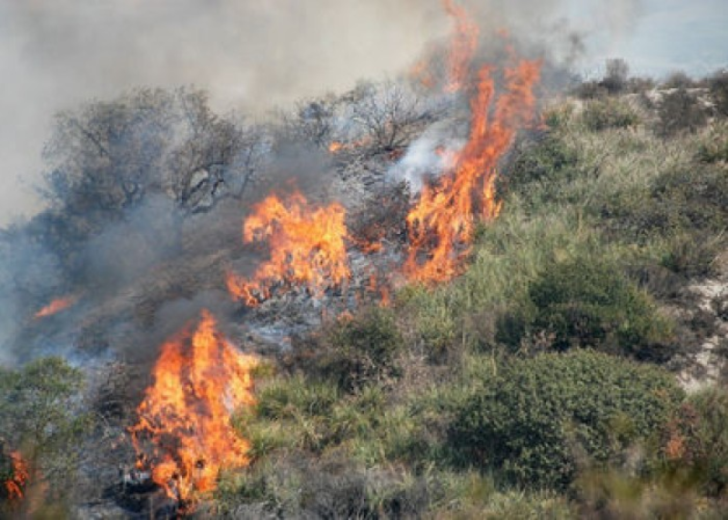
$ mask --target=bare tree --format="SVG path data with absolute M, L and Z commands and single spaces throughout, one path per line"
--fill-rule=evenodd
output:
M 421 101 L 413 91 L 400 84 L 391 81 L 378 84 L 363 84 L 358 89 L 360 93 L 353 107 L 353 118 L 362 128 L 371 140 L 371 147 L 377 151 L 392 151 L 406 145 L 431 117 Z
M 320 148 L 327 149 L 332 141 L 336 129 L 335 121 L 341 100 L 332 94 L 328 94 L 319 98 L 306 100 L 298 103 L 292 112 L 284 112 L 278 113 L 282 123 L 280 129 L 281 133 L 279 137 L 284 141 L 311 143 Z
M 47 175 L 43 193 L 58 208 L 67 214 L 92 217 L 101 221 L 113 219 L 152 193 L 170 196 L 183 211 L 192 212 L 208 209 L 224 196 L 241 196 L 255 172 L 260 157 L 264 139 L 257 128 L 215 114 L 209 106 L 206 94 L 200 90 L 181 89 L 171 92 L 158 89 L 138 89 L 113 101 L 92 103 L 77 111 L 60 113 L 57 117 L 54 136 L 45 149 L 45 156 L 52 168 Z

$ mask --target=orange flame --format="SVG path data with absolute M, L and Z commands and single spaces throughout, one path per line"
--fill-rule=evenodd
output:
M 249 442 L 237 436 L 230 423 L 231 412 L 238 406 L 254 404 L 251 370 L 257 363 L 256 358 L 239 352 L 216 330 L 216 322 L 209 312 L 203 311 L 200 323 L 193 334 L 187 329 L 163 345 L 161 354 L 153 370 L 154 383 L 146 390 L 144 400 L 137 409 L 139 422 L 129 429 L 135 449 L 139 457 L 138 467 L 151 468 L 153 481 L 164 489 L 170 498 L 192 502 L 197 494 L 215 490 L 217 477 L 221 467 L 242 467 L 248 464 Z
M 470 64 L 474 56 L 477 46 L 479 34 L 479 26 L 469 18 L 467 11 L 452 0 L 442 0 L 443 7 L 455 23 L 455 30 L 452 37 L 448 58 L 448 83 L 445 88 L 445 92 L 456 92 L 461 90 L 467 81 Z
M 345 146 L 344 143 L 338 141 L 334 141 L 330 143 L 328 148 L 329 152 L 333 154 L 338 152 Z
M 367 146 L 371 143 L 371 138 L 366 136 L 362 138 L 351 142 L 333 141 L 329 143 L 328 150 L 331 154 L 335 154 L 346 151 L 350 152 L 357 149 Z
M 77 299 L 75 296 L 65 296 L 67 297 L 58 298 L 53 300 L 47 305 L 34 314 L 34 319 L 38 319 L 50 316 L 62 311 L 72 306 L 76 303 Z
M 24 495 L 24 489 L 29 479 L 29 471 L 28 466 L 18 451 L 14 451 L 9 454 L 13 471 L 12 477 L 5 481 L 4 484 L 9 500 L 12 501 L 21 500 Z
M 407 217 L 411 245 L 404 271 L 409 279 L 424 282 L 446 281 L 458 273 L 460 260 L 469 250 L 475 225 L 474 206 L 480 209 L 481 217 L 486 220 L 495 219 L 502 208 L 495 196 L 496 167 L 499 160 L 511 144 L 517 129 L 531 117 L 535 104 L 533 88 L 540 76 L 540 62 L 523 60 L 515 67 L 505 69 L 506 91 L 497 98 L 491 121 L 490 115 L 495 93 L 495 84 L 489 67 L 481 68 L 477 95 L 471 101 L 472 120 L 469 141 L 461 151 L 454 155 L 454 167 L 442 177 L 440 183 L 423 188 L 419 201 Z M 419 264 L 418 258 L 423 250 L 428 252 L 428 260 Z
M 255 212 L 245 222 L 243 228 L 243 239 L 245 243 L 267 240 L 270 247 L 270 260 L 260 266 L 250 281 L 231 273 L 227 277 L 228 290 L 234 298 L 242 300 L 249 306 L 257 306 L 261 300 L 269 297 L 272 286 L 282 283 L 286 285 L 306 285 L 317 295 L 321 295 L 326 288 L 339 285 L 350 277 L 345 242 L 347 236 L 344 208 L 338 203 L 312 210 L 303 195 L 296 192 L 284 202 L 274 194 L 255 206 Z

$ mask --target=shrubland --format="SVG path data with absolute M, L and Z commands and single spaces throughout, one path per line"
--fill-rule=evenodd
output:
M 724 391 L 716 388 L 686 395 L 675 379 L 687 352 L 716 325 L 710 319 L 686 318 L 673 309 L 689 305 L 688 286 L 709 276 L 723 279 L 728 187 L 720 73 L 709 79 L 707 89 L 671 77 L 666 85 L 627 79 L 617 62 L 605 84 L 584 85 L 581 100 L 567 99 L 544 109 L 545 127 L 520 138 L 502 170 L 498 186 L 504 209 L 499 218 L 480 227 L 464 274 L 440 287 L 409 285 L 399 289 L 388 307 L 367 309 L 338 320 L 298 343 L 291 354 L 258 382 L 258 405 L 235 424 L 253 444 L 252 469 L 224 478 L 218 505 L 230 515 L 260 510 L 277 515 L 352 516 L 372 518 L 402 516 L 503 518 L 628 517 L 718 517 L 727 500 L 722 425 L 727 419 Z
M 209 506 L 218 516 L 240 517 L 623 518 L 718 518 L 728 505 L 728 397 L 720 385 L 687 394 L 676 381 L 702 340 L 720 332 L 716 320 L 726 321 L 726 302 L 716 297 L 710 311 L 696 308 L 690 285 L 709 280 L 725 283 L 726 228 L 728 224 L 728 132 L 725 72 L 697 83 L 673 76 L 665 85 L 629 77 L 623 62 L 612 62 L 603 81 L 584 84 L 573 95 L 543 108 L 543 125 L 524 132 L 500 166 L 498 193 L 504 207 L 497 219 L 479 225 L 463 274 L 440 286 L 401 285 L 387 304 L 371 300 L 350 314 L 329 318 L 320 328 L 292 338 L 292 349 L 267 358 L 254 370 L 256 405 L 233 414 L 234 429 L 251 444 L 250 467 L 224 472 Z M 176 217 L 186 223 L 231 199 L 240 202 L 258 185 L 266 151 L 302 140 L 324 151 L 333 142 L 356 143 L 336 159 L 398 156 L 427 123 L 441 114 L 393 84 L 363 84 L 346 96 L 305 101 L 266 128 L 212 114 L 202 92 L 140 90 L 109 103 L 94 103 L 78 113 L 61 114 L 48 153 L 55 167 L 48 174 L 47 195 L 54 206 L 29 224 L 33 240 L 48 240 L 53 268 L 68 275 L 69 285 L 81 284 L 80 253 L 107 224 L 128 221 L 128 211 L 157 196 L 169 197 Z M 18 370 L 0 372 L 0 389 L 14 398 L 1 406 L 2 441 L 22 448 L 53 495 L 67 467 L 79 465 L 81 440 L 90 417 L 70 414 L 80 406 L 81 375 L 58 359 L 43 359 Z M 399 212 L 407 191 L 397 185 L 385 200 Z M 0 479 L 9 477 L 8 452 L 0 453 Z M 384 231 L 394 241 L 402 229 Z M 153 130 L 158 139 L 141 139 Z

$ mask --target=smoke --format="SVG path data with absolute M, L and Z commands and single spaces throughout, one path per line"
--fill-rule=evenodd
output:
M 36 0 L 0 3 L 0 62 L 6 74 L 5 93 L 0 99 L 0 155 L 5 159 L 0 226 L 18 212 L 36 210 L 39 203 L 18 186 L 35 185 L 41 166 L 38 153 L 50 130 L 52 113 L 96 99 L 110 99 L 135 86 L 174 87 L 193 84 L 208 91 L 213 108 L 220 113 L 234 108 L 259 114 L 277 105 L 332 91 L 351 89 L 362 78 L 375 80 L 405 72 L 432 46 L 447 44 L 450 24 L 439 0 L 333 0 L 211 1 L 182 0 L 120 1 L 81 3 L 70 0 Z M 252 255 L 234 250 L 235 263 L 230 262 L 231 244 L 240 240 L 240 207 L 216 208 L 215 214 L 181 218 L 167 197 L 151 197 L 68 252 L 63 249 L 65 230 L 53 226 L 51 213 L 32 230 L 20 226 L 0 237 L 0 365 L 36 355 L 54 343 L 91 345 L 92 349 L 118 348 L 123 352 L 167 334 L 167 323 L 174 327 L 193 317 L 203 306 L 222 306 L 222 295 L 197 297 L 222 286 L 223 262 L 245 275 L 257 261 Z M 545 57 L 544 76 L 562 77 L 565 69 L 582 55 L 585 45 L 580 34 L 591 28 L 569 20 L 568 2 L 525 0 L 519 2 L 460 0 L 481 26 L 481 58 L 503 53 L 503 40 L 496 29 L 509 27 L 510 41 L 529 57 Z M 320 149 L 296 143 L 266 151 L 265 176 L 271 181 L 250 194 L 262 197 L 272 183 L 285 190 L 284 181 L 293 177 L 314 203 L 325 196 L 333 177 L 331 157 Z M 390 174 L 417 187 L 425 177 L 443 170 L 437 147 L 453 149 L 465 137 L 452 128 L 435 125 L 427 130 Z M 590 8 L 604 17 L 606 38 L 623 38 L 633 27 L 640 5 L 637 0 L 613 2 L 595 1 Z M 69 291 L 68 265 L 75 263 L 81 272 L 72 282 L 85 287 L 76 306 L 48 325 L 27 327 L 39 306 Z M 196 251 L 191 266 L 178 261 L 169 273 L 154 270 L 191 251 Z M 131 301 L 155 322 L 151 324 L 133 315 Z M 55 332 L 53 323 L 66 322 Z
M 214 108 L 224 111 L 234 106 L 256 111 L 329 90 L 340 91 L 350 88 L 360 78 L 376 79 L 405 70 L 431 41 L 444 39 L 450 26 L 438 0 L 310 0 L 272 0 L 267 2 L 232 0 L 201 2 L 197 0 L 116 0 L 105 2 L 78 2 L 74 0 L 35 0 L 0 3 L 0 64 L 4 73 L 4 94 L 0 99 L 0 156 L 4 157 L 3 172 L 7 185 L 2 191 L 0 225 L 20 213 L 34 213 L 41 205 L 30 189 L 39 179 L 41 146 L 47 138 L 53 113 L 89 100 L 111 98 L 135 86 L 175 87 L 192 84 L 209 91 Z M 638 0 L 596 0 L 579 11 L 600 24 L 566 23 L 571 13 L 566 0 L 461 1 L 476 16 L 485 34 L 500 26 L 552 46 L 560 57 L 573 59 L 583 45 L 576 36 L 592 30 L 607 39 L 624 38 L 633 27 L 641 4 Z

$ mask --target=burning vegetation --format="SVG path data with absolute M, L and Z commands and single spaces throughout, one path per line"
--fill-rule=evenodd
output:
M 49 304 L 44 307 L 34 314 L 34 318 L 37 319 L 43 318 L 54 315 L 71 307 L 76 303 L 78 297 L 72 296 L 67 296 L 52 300 Z
M 297 285 L 309 288 L 314 295 L 321 296 L 326 288 L 342 285 L 350 277 L 345 241 L 347 234 L 344 208 L 337 203 L 315 209 L 311 209 L 306 199 L 301 193 L 297 192 L 282 200 L 273 194 L 254 207 L 254 213 L 246 219 L 243 228 L 243 241 L 247 243 L 268 241 L 271 258 L 259 266 L 250 282 L 231 273 L 227 277 L 227 285 L 231 295 L 249 306 L 256 306 L 260 299 L 270 298 L 272 287 Z
M 194 330 L 187 328 L 162 346 L 160 355 L 152 372 L 153 384 L 146 390 L 144 399 L 137 409 L 139 422 L 129 429 L 138 457 L 137 469 L 150 471 L 154 482 L 163 488 L 169 497 L 184 504 L 192 503 L 204 494 L 214 491 L 221 468 L 239 468 L 248 465 L 249 442 L 236 434 L 230 423 L 232 413 L 239 407 L 254 405 L 252 371 L 257 363 L 256 358 L 241 353 L 216 330 L 215 319 L 204 310 L 199 323 Z
M 27 464 L 19 452 L 13 450 L 9 455 L 11 475 L 3 482 L 7 499 L 12 502 L 17 502 L 23 499 L 26 486 L 30 476 Z
M 539 81 L 556 73 L 544 55 L 521 57 L 504 30 L 491 41 L 465 7 L 453 0 L 441 0 L 453 33 L 410 70 L 410 77 L 377 84 L 362 83 L 349 92 L 308 101 L 259 125 L 213 114 L 203 92 L 141 90 L 113 102 L 93 104 L 77 114 L 62 114 L 49 154 L 55 162 L 48 182 L 55 205 L 30 225 L 31 240 L 15 229 L 2 236 L 40 273 L 59 272 L 51 283 L 16 285 L 25 326 L 14 338 L 19 359 L 69 343 L 72 366 L 58 358 L 28 364 L 18 371 L 1 369 L 0 438 L 16 451 L 2 453 L 4 512 L 27 510 L 29 480 L 50 505 L 63 504 L 64 476 L 75 475 L 81 495 L 58 507 L 90 517 L 105 510 L 160 518 L 180 516 L 402 517 L 436 516 L 507 517 L 530 513 L 562 517 L 596 514 L 603 503 L 616 518 L 682 506 L 645 495 L 637 507 L 611 495 L 612 475 L 592 471 L 606 466 L 646 490 L 674 484 L 678 463 L 690 468 L 681 499 L 694 505 L 698 492 L 725 505 L 728 443 L 713 410 L 728 417 L 725 394 L 689 400 L 660 364 L 676 362 L 677 340 L 715 338 L 726 328 L 728 292 L 710 289 L 711 299 L 682 322 L 671 322 L 658 306 L 684 291 L 690 275 L 718 276 L 716 254 L 728 222 L 725 128 L 716 126 L 695 158 L 673 154 L 662 133 L 636 126 L 642 115 L 610 91 L 582 109 L 570 105 L 538 114 Z M 639 182 L 623 173 L 639 162 L 637 150 L 659 150 L 649 177 Z M 711 442 L 720 447 L 718 470 L 705 473 Z M 631 162 L 609 165 L 601 151 L 603 142 L 613 158 L 624 152 Z M 717 322 L 710 334 L 695 334 L 696 322 Z M 74 292 L 38 309 L 60 287 Z M 701 170 L 700 184 L 682 172 Z M 81 371 L 89 372 L 89 390 L 83 390 Z M 491 62 L 486 42 L 498 47 Z M 484 474 L 496 475 L 503 493 Z M 627 137 L 642 140 L 624 148 Z

